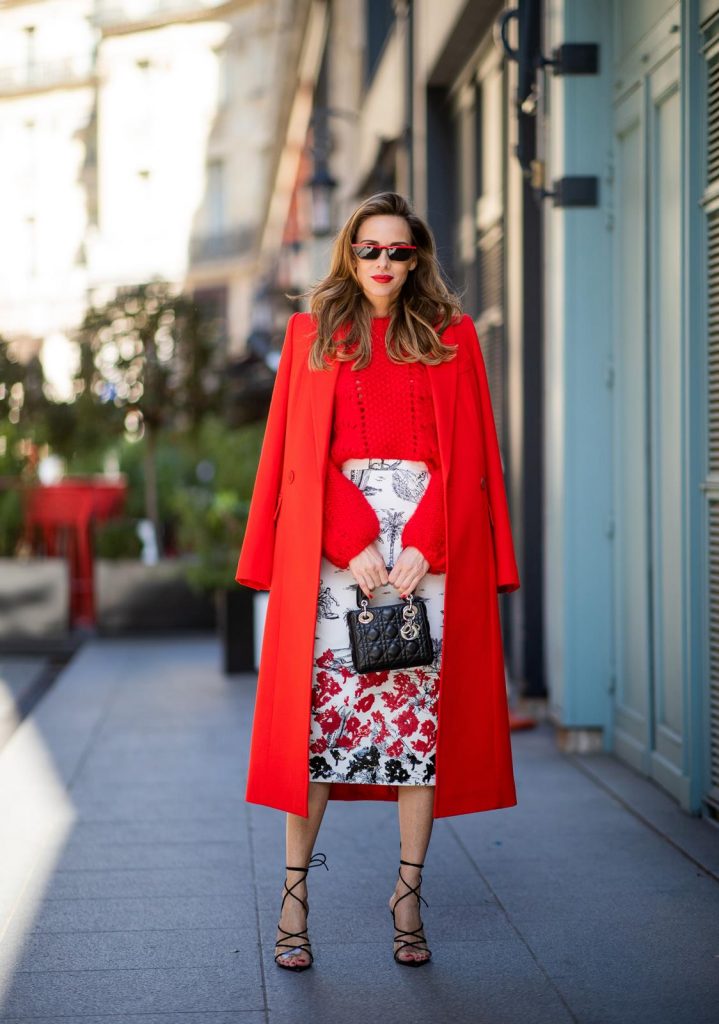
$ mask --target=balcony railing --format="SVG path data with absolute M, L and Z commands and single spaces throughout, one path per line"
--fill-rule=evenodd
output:
M 90 79 L 93 73 L 90 58 L 84 57 L 68 58 L 56 61 L 0 68 L 0 94 L 8 94 L 47 89 L 65 85 L 75 84 Z
M 254 228 L 244 227 L 221 233 L 211 233 L 194 236 L 190 241 L 189 253 L 191 264 L 195 265 L 211 261 L 237 258 L 247 255 L 252 251 L 256 238 L 256 232 Z
M 230 0 L 123 0 L 96 0 L 93 22 L 97 27 L 106 30 L 131 26 L 137 23 L 170 21 L 191 16 L 202 17 L 204 13 L 226 5 Z

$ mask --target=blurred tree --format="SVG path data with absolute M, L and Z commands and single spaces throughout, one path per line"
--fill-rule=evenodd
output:
M 17 346 L 0 337 L 0 421 L 23 427 L 27 431 L 37 430 L 48 404 L 44 391 L 44 377 L 42 365 L 36 352 L 24 360 L 20 358 Z
M 82 379 L 75 381 L 76 398 L 71 402 L 54 401 L 50 396 L 38 350 L 28 355 L 27 348 L 0 338 L 0 446 L 14 456 L 18 464 L 16 476 L 28 480 L 33 478 L 39 449 L 46 454 L 50 451 L 69 461 L 81 452 L 81 461 L 99 468 L 108 442 L 105 412 L 86 390 Z
M 224 399 L 224 322 L 207 315 L 191 297 L 178 292 L 166 282 L 153 282 L 119 289 L 106 304 L 89 308 L 75 338 L 81 345 L 80 365 L 75 387 L 79 399 L 87 395 L 89 424 L 98 413 L 103 419 L 103 434 L 144 440 L 144 470 L 145 516 L 152 522 L 161 545 L 157 469 L 157 444 L 160 431 L 166 429 L 193 434 L 208 411 L 221 409 Z
M 0 337 L 0 556 L 11 556 L 15 552 L 22 535 L 22 511 L 21 490 L 24 484 L 31 483 L 36 479 L 38 455 L 37 440 L 42 431 L 40 426 L 43 408 L 47 403 L 43 390 L 43 372 L 37 354 L 26 355 L 25 361 L 21 360 L 19 347 Z

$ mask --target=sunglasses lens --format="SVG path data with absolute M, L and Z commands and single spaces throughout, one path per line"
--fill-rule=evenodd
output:
M 373 260 L 377 259 L 382 251 L 386 249 L 388 257 L 391 261 L 400 262 L 408 261 L 412 256 L 414 252 L 414 248 L 408 247 L 385 247 L 357 244 L 353 244 L 353 248 L 356 256 L 362 260 Z
M 354 248 L 355 253 L 358 258 L 364 260 L 369 260 L 378 258 L 381 250 L 379 248 L 368 245 L 356 245 Z

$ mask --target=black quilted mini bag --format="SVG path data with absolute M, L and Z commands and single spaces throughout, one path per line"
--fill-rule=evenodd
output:
M 425 600 L 411 594 L 401 603 L 377 606 L 371 610 L 368 606 L 368 599 L 356 583 L 356 598 L 359 610 L 350 610 L 346 613 L 353 664 L 357 673 L 413 667 L 431 664 L 433 660 L 433 651 Z

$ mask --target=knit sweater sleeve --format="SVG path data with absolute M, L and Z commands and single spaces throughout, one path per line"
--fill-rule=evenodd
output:
M 359 488 L 328 458 L 325 488 L 323 534 L 323 555 L 340 568 L 348 568 L 348 562 L 380 535 L 380 524 L 376 513 Z
M 446 573 L 446 560 L 443 485 L 441 470 L 439 468 L 431 472 L 429 483 L 416 508 L 404 526 L 401 538 L 403 547 L 413 546 L 419 549 L 428 561 L 430 573 Z

